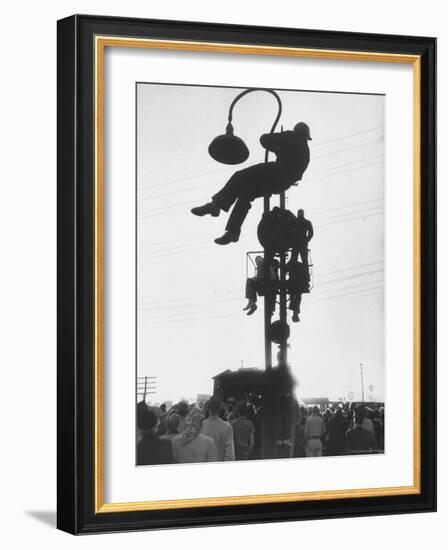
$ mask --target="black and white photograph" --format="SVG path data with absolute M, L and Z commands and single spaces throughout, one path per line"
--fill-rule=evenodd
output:
M 384 189 L 385 95 L 326 90 L 256 88 L 146 82 L 135 83 L 136 162 L 136 465 L 140 466 L 164 464 L 334 457 L 346 460 L 388 452 L 385 437 L 385 321 L 384 310 L 385 198 Z
M 75 15 L 58 20 L 58 105 L 57 148 L 58 168 L 57 525 L 60 530 L 75 534 L 263 523 L 362 517 L 427 512 L 436 510 L 436 38 L 384 31 L 384 15 L 366 32 L 308 26 L 257 26 L 252 5 L 243 24 L 115 16 Z M 358 536 L 345 529 L 326 538 L 324 545 Z M 315 545 L 315 530 L 296 540 Z

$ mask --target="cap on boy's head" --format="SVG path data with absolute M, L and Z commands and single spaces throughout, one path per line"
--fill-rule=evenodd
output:
M 294 132 L 300 136 L 303 137 L 308 140 L 312 140 L 311 136 L 310 135 L 310 129 L 309 127 L 306 123 L 302 122 L 298 122 L 294 127 Z

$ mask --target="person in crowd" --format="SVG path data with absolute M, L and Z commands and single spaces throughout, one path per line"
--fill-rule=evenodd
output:
M 355 409 L 355 415 L 362 419 L 362 426 L 365 430 L 369 431 L 371 435 L 375 446 L 375 429 L 373 421 L 373 412 L 370 408 L 363 404 L 359 404 Z M 354 424 L 353 428 L 355 426 L 355 422 Z
M 263 285 L 264 277 L 264 258 L 258 255 L 255 259 L 256 270 L 255 268 L 255 276 L 246 279 L 246 290 L 245 294 L 248 301 L 246 306 L 242 310 L 247 311 L 247 315 L 251 315 L 257 310 L 257 295 Z M 278 277 L 276 269 L 271 262 L 270 273 L 270 279 L 275 281 Z
M 174 462 L 172 450 L 170 441 L 162 440 L 157 437 L 158 416 L 145 404 L 139 404 L 137 408 L 137 425 L 141 432 L 142 438 L 137 445 L 137 465 L 163 464 L 169 464 Z
M 375 431 L 375 438 L 377 443 L 377 447 L 379 451 L 384 451 L 384 408 L 382 407 L 378 410 L 374 410 L 374 416 L 373 420 Z
M 164 434 L 166 433 L 166 415 L 167 417 L 166 404 L 164 403 L 160 405 L 159 423 L 158 428 L 158 435 L 159 437 Z
M 136 434 L 136 442 L 138 443 L 141 441 L 142 437 L 142 432 L 138 425 L 138 420 L 140 412 L 140 411 L 144 411 L 147 409 L 147 405 L 145 401 L 141 401 L 137 403 L 136 410 L 137 427 Z
M 292 131 L 262 135 L 260 139 L 261 145 L 268 151 L 274 152 L 276 156 L 276 162 L 260 163 L 234 173 L 224 187 L 212 197 L 212 201 L 202 206 L 196 207 L 191 210 L 194 215 L 199 216 L 211 215 L 215 217 L 219 215 L 221 210 L 228 212 L 231 207 L 235 204 L 226 226 L 226 231 L 222 237 L 215 239 L 216 244 L 225 245 L 239 240 L 242 225 L 251 207 L 251 203 L 257 198 L 282 193 L 301 180 L 310 160 L 310 153 L 308 143 L 311 139 L 310 130 L 307 124 L 303 122 L 298 122 Z
M 218 460 L 217 447 L 213 439 L 201 433 L 205 414 L 203 410 L 193 407 L 188 413 L 185 420 L 185 425 L 182 434 L 172 439 L 172 448 L 175 461 L 179 463 L 213 462 Z
M 247 404 L 247 419 L 253 422 L 254 419 L 256 414 L 256 408 L 254 404 L 250 402 L 248 403 Z
M 180 416 L 176 413 L 172 413 L 166 417 L 166 433 L 160 436 L 160 439 L 171 440 L 175 437 L 179 435 L 178 429 L 180 421 Z
M 255 430 L 253 422 L 247 418 L 248 412 L 247 403 L 243 402 L 238 405 L 238 418 L 232 422 L 233 434 L 236 460 L 246 460 L 250 458 L 254 447 L 255 439 Z
M 345 418 L 341 409 L 337 408 L 334 415 L 329 420 L 327 426 L 327 445 L 326 452 L 328 456 L 343 455 L 345 452 L 345 434 L 347 430 L 347 423 Z
M 305 431 L 306 449 L 306 456 L 311 457 L 322 456 L 322 452 L 323 448 L 322 441 L 326 433 L 325 424 L 320 415 L 319 405 L 313 405 L 311 415 L 306 419 L 304 433 Z
M 294 437 L 293 458 L 301 458 L 307 456 L 306 453 L 305 425 L 306 419 L 305 409 L 301 406 L 299 410 L 298 420 L 295 426 Z
M 249 417 L 248 415 L 248 419 L 250 419 L 254 426 L 254 444 L 253 449 L 251 454 L 251 458 L 255 459 L 262 458 L 261 455 L 261 414 L 262 410 L 261 405 L 256 406 L 252 404 L 253 408 L 253 416 Z
M 234 398 L 230 398 L 228 401 L 227 405 L 223 405 L 220 412 L 220 418 L 230 423 L 236 418 L 235 407 L 235 402 Z
M 179 433 L 183 433 L 185 427 L 187 414 L 188 416 L 189 409 L 188 405 L 186 401 L 181 401 L 177 406 L 177 412 L 180 418 L 178 429 Z
M 346 452 L 349 454 L 364 451 L 374 450 L 374 437 L 371 432 L 363 427 L 363 423 L 364 419 L 362 415 L 355 415 L 355 426 L 347 431 L 346 436 Z
M 218 460 L 221 461 L 229 461 L 235 459 L 235 454 L 233 436 L 233 429 L 229 422 L 222 420 L 219 415 L 221 408 L 221 400 L 217 397 L 212 397 L 209 401 L 208 407 L 209 413 L 209 418 L 203 421 L 202 433 L 207 436 L 212 438 L 216 444 Z
M 369 431 L 374 435 L 375 432 L 373 420 L 373 412 L 370 408 L 366 407 L 364 411 L 363 426 L 363 427 Z
M 333 411 L 331 407 L 332 406 L 328 407 L 327 407 L 323 415 L 323 419 L 326 427 L 327 428 L 329 421 L 332 419 L 333 415 Z

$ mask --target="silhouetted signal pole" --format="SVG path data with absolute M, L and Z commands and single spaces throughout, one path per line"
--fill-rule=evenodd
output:
M 279 294 L 280 298 L 279 303 L 280 316 L 280 321 L 286 325 L 287 323 L 287 301 L 286 278 L 286 258 L 287 252 L 283 250 L 280 254 L 280 289 Z M 280 346 L 279 365 L 283 366 L 287 364 L 287 350 L 288 346 L 287 341 L 287 337 L 281 341 Z M 284 192 L 280 194 L 280 208 L 284 210 L 286 206 L 285 203 L 285 194 Z
M 259 294 L 264 294 L 264 323 L 265 371 L 262 385 L 259 391 L 262 395 L 261 432 L 261 454 L 263 458 L 289 457 L 293 438 L 291 434 L 294 399 L 293 395 L 294 379 L 287 367 L 287 353 L 289 333 L 289 327 L 287 323 L 287 305 L 288 291 L 298 293 L 293 280 L 287 288 L 287 259 L 289 248 L 294 241 L 294 229 L 291 234 L 291 213 L 286 210 L 285 192 L 280 194 L 279 213 L 270 214 L 270 195 L 277 194 L 274 186 L 263 186 L 265 193 L 263 203 L 264 210 L 263 217 L 258 226 L 258 238 L 263 247 L 264 255 L 262 283 Z M 269 134 L 274 134 L 282 112 L 282 103 L 280 97 L 274 90 L 253 88 L 245 90 L 236 96 L 230 105 L 225 133 L 213 138 L 208 150 L 211 157 L 217 161 L 226 164 L 240 164 L 246 161 L 250 153 L 243 140 L 235 135 L 232 123 L 234 107 L 241 98 L 252 92 L 261 91 L 271 94 L 277 101 L 277 113 Z M 207 214 L 217 215 L 216 206 L 208 204 L 192 210 L 193 214 L 201 216 Z M 224 236 L 214 241 L 218 244 L 228 244 L 236 239 L 227 227 Z M 272 341 L 279 345 L 278 364 L 279 368 L 274 369 L 272 363 Z M 279 319 L 272 323 L 272 316 L 276 310 L 277 298 L 279 296 Z M 278 153 L 279 149 L 273 149 L 266 145 L 264 162 L 268 164 L 269 150 Z M 279 257 L 279 266 L 273 263 Z M 304 135 L 302 139 L 312 139 Z M 235 212 L 237 202 L 231 215 Z
M 264 325 L 265 347 L 265 366 L 266 370 L 272 369 L 272 345 L 270 336 L 271 316 L 271 308 L 272 300 L 276 298 L 269 290 L 272 284 L 271 277 L 271 266 L 272 256 L 271 252 L 264 249 L 264 284 L 265 288 L 264 303 Z M 267 214 L 270 210 L 270 196 L 264 196 L 264 213 Z

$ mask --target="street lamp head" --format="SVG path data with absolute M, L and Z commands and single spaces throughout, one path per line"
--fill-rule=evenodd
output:
M 249 151 L 246 145 L 242 139 L 234 135 L 232 124 L 229 122 L 226 128 L 226 133 L 215 138 L 213 140 L 210 144 L 208 150 L 211 157 L 215 160 L 221 163 L 231 165 L 239 164 L 245 161 L 249 156 Z

